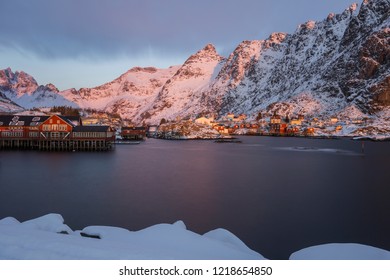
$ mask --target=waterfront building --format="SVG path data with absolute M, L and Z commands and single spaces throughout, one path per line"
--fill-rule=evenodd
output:
M 0 149 L 25 149 L 48 150 L 65 150 L 69 151 L 82 150 L 94 150 L 98 151 L 111 149 L 115 139 L 115 133 L 114 129 L 108 126 L 89 126 L 75 125 L 75 119 L 65 117 L 60 115 L 42 116 L 30 116 L 0 115 Z

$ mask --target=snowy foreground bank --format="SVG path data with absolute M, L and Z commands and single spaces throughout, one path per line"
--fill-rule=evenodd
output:
M 73 259 L 77 260 L 86 259 L 135 259 L 139 260 L 158 259 L 173 259 L 186 260 L 190 259 L 209 260 L 216 259 L 220 260 L 235 259 L 247 260 L 254 259 L 265 259 L 262 255 L 250 249 L 239 239 L 227 230 L 217 229 L 202 235 L 187 230 L 185 224 L 181 221 L 172 224 L 160 224 L 135 232 L 120 228 L 100 226 L 93 226 L 87 227 L 80 231 L 73 231 L 65 224 L 61 214 L 49 214 L 42 217 L 21 223 L 15 219 L 10 217 L 0 220 L 0 259 Z M 307 248 L 292 254 L 291 259 L 390 259 L 390 252 L 372 247 L 356 244 L 330 244 Z
M 226 230 L 220 229 L 214 230 L 202 235 L 197 234 L 187 230 L 183 222 L 179 221 L 173 224 L 160 224 L 135 232 L 120 228 L 100 226 L 89 226 L 80 231 L 73 231 L 65 224 L 61 215 L 55 214 L 49 214 L 39 218 L 21 223 L 13 218 L 7 218 L 0 220 L 0 259 L 127 259 L 136 259 L 140 260 L 157 259 L 200 259 L 204 260 L 211 259 L 264 259 L 261 255 L 248 248 L 242 241 Z M 90 236 L 99 237 L 100 239 L 80 236 Z

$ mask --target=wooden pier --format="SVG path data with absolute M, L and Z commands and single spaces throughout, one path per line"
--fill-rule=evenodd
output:
M 29 150 L 52 151 L 107 151 L 113 149 L 115 143 L 111 141 L 77 140 L 64 140 L 66 141 L 58 140 L 32 140 L 18 139 L 8 140 L 0 139 L 0 150 Z
M 12 149 L 27 150 L 52 151 L 106 151 L 111 150 L 114 146 L 115 136 L 115 132 L 110 126 L 87 126 L 73 125 L 66 117 L 54 115 L 52 116 L 34 117 L 30 116 L 0 116 L 0 150 Z

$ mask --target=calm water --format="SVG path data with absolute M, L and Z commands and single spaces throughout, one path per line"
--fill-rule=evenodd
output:
M 109 225 L 138 230 L 157 223 L 171 223 L 182 219 L 189 229 L 202 234 L 210 230 L 221 227 L 230 230 L 251 248 L 272 259 L 287 259 L 291 253 L 305 247 L 332 242 L 356 242 L 390 250 L 390 142 L 377 143 L 365 142 L 365 154 L 362 154 L 361 143 L 349 140 L 320 140 L 289 138 L 243 137 L 243 144 L 218 144 L 211 141 L 169 141 L 150 139 L 139 145 L 118 146 L 114 152 L 94 153 L 73 153 L 22 151 L 0 151 L 0 219 L 10 215 L 22 221 L 52 212 L 62 214 L 66 223 L 74 229 L 80 229 L 89 225 Z

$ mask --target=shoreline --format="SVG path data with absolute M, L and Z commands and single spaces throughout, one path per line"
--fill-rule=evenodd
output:
M 169 140 L 174 141 L 200 141 L 198 140 L 204 141 L 208 141 L 224 139 L 231 140 L 237 139 L 242 136 L 249 137 L 266 137 L 289 138 L 299 138 L 316 139 L 320 139 L 339 140 L 344 139 L 356 141 L 363 140 L 361 141 L 384 142 L 390 142 L 390 137 L 376 138 L 376 136 L 337 136 L 333 135 L 325 136 L 327 135 L 319 136 L 310 136 L 288 135 L 275 135 L 253 134 L 231 134 L 230 137 L 206 138 L 168 138 L 150 137 L 145 139 Z

